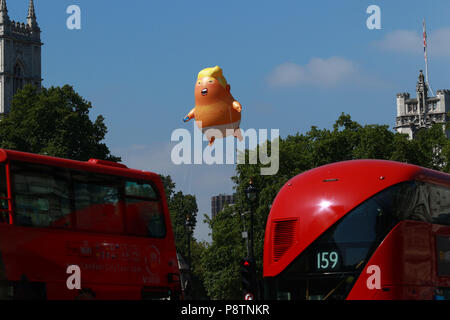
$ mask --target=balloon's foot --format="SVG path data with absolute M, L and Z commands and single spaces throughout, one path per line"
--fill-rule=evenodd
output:
M 243 139 L 240 128 L 236 128 L 238 129 L 235 129 L 233 136 L 234 134 L 234 138 L 235 136 L 239 141 L 243 141 Z

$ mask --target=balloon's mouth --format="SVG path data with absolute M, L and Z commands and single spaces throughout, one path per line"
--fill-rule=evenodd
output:
M 202 96 L 206 96 L 208 93 L 208 89 L 206 88 L 201 91 Z

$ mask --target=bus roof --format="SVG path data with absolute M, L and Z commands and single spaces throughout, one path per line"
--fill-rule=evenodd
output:
M 67 159 L 23 152 L 4 149 L 0 149 L 0 163 L 4 163 L 10 160 L 17 161 L 40 164 L 49 166 L 60 167 L 82 171 L 87 171 L 120 176 L 136 179 L 149 179 L 153 180 L 155 177 L 159 177 L 156 173 L 127 168 L 124 164 L 117 163 L 103 160 L 91 159 L 85 162 Z
M 265 236 L 264 255 L 264 276 L 274 276 L 280 272 L 312 242 L 347 213 L 372 196 L 389 187 L 405 181 L 416 180 L 424 181 L 442 185 L 450 186 L 450 175 L 448 174 L 408 164 L 391 161 L 379 160 L 353 160 L 330 164 L 307 171 L 289 180 L 280 190 L 273 203 L 268 219 Z M 282 256 L 274 259 L 272 247 L 275 235 L 274 228 L 278 232 L 284 232 L 283 237 L 290 240 L 288 245 L 286 242 Z

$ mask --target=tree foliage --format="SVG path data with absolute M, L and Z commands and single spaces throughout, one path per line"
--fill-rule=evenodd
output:
M 8 149 L 85 161 L 94 158 L 113 161 L 120 161 L 119 157 L 113 156 L 103 141 L 107 132 L 103 116 L 99 115 L 94 122 L 89 119 L 89 112 L 92 107 L 91 103 L 87 101 L 74 91 L 73 87 L 69 86 L 45 88 L 39 90 L 28 84 L 14 96 L 10 113 L 0 123 L 0 147 Z
M 197 222 L 197 218 L 198 208 L 196 198 L 194 195 L 185 194 L 181 191 L 175 192 L 176 185 L 170 176 L 161 175 L 168 204 L 177 252 L 181 255 L 186 262 L 190 263 L 191 275 L 191 281 L 192 293 L 190 298 L 199 299 L 205 299 L 207 294 L 203 285 L 204 266 L 201 263 L 201 258 L 208 244 L 204 242 L 198 242 L 193 235 Z M 186 225 L 187 217 L 189 217 L 190 224 L 192 228 L 190 232 Z M 188 247 L 188 242 L 189 240 L 190 253 Z
M 188 255 L 188 246 L 187 242 L 188 238 L 187 218 L 188 216 L 191 225 L 192 231 L 190 236 L 192 239 L 192 234 L 195 227 L 197 223 L 197 215 L 198 209 L 195 195 L 186 195 L 181 191 L 173 194 L 169 202 L 169 211 L 170 209 L 172 223 L 176 246 L 179 253 L 183 255 L 186 259 Z
M 202 257 L 201 263 L 204 269 L 204 285 L 209 296 L 214 299 L 233 299 L 235 300 L 242 299 L 240 285 L 239 260 L 245 256 L 245 247 L 241 239 L 241 234 L 242 230 L 241 223 L 241 217 L 239 213 L 235 211 L 233 206 L 229 206 L 223 209 L 213 220 L 206 216 L 204 221 L 209 224 L 212 230 L 212 244 L 206 248 Z

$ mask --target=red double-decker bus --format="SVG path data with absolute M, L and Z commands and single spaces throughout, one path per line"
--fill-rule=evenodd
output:
M 273 203 L 266 227 L 264 250 L 264 266 L 265 296 L 269 299 L 325 300 L 330 299 L 450 299 L 450 175 L 412 165 L 389 161 L 375 160 L 356 160 L 332 164 L 314 169 L 292 178 L 280 191 Z
M 157 174 L 131 169 L 122 164 L 93 159 L 83 162 L 0 149 L 0 299 L 149 299 L 180 298 L 181 290 L 175 245 L 167 203 L 161 178 Z

